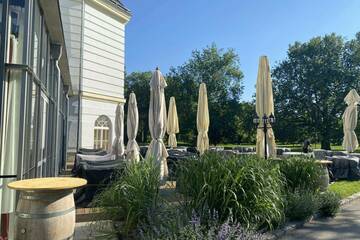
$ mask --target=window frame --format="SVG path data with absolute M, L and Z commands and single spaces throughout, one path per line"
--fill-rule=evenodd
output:
M 111 147 L 112 131 L 112 124 L 111 120 L 108 116 L 104 115 L 100 115 L 95 121 L 94 126 L 94 149 L 102 149 L 106 151 L 110 151 Z M 105 127 L 104 124 L 98 124 L 100 120 L 104 123 L 104 119 L 107 123 Z M 104 139 L 106 135 L 107 139 Z

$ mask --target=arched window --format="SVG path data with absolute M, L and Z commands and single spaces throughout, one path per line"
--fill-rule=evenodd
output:
M 103 149 L 108 151 L 110 149 L 111 141 L 111 121 L 107 116 L 103 115 L 100 115 L 95 122 L 94 131 L 94 148 L 97 149 Z

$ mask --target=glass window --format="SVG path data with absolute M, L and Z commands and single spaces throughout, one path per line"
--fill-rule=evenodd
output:
M 102 115 L 95 121 L 94 134 L 94 148 L 97 149 L 101 149 L 108 150 L 110 149 L 111 137 L 111 121 L 107 116 L 103 115 Z
M 23 178 L 34 178 L 36 175 L 36 163 L 37 165 L 36 156 L 36 145 L 37 115 L 37 111 L 39 92 L 39 87 L 33 80 L 30 86 L 31 96 L 28 106 L 29 109 L 27 121 L 29 128 L 26 129 L 26 133 L 27 145 L 26 149 L 27 153 L 24 165 Z
M 3 5 L 3 1 L 1 0 L 0 1 L 0 44 L 1 46 L 1 41 L 2 37 L 1 39 L 3 33 L 3 29 L 2 18 Z
M 49 98 L 49 103 L 48 124 L 48 135 L 47 160 L 48 164 L 47 165 L 47 176 L 54 176 L 55 163 L 56 155 L 56 147 L 57 145 L 56 140 L 56 136 L 57 126 L 55 125 L 56 115 L 55 106 L 54 102 L 50 99 Z
M 3 146 L 1 158 L 2 163 L 0 170 L 0 175 L 17 175 L 17 165 L 20 158 L 19 149 L 20 137 L 20 120 L 22 112 L 21 100 L 22 88 L 22 82 L 26 75 L 25 72 L 17 70 L 9 70 L 6 75 L 7 80 L 5 83 L 5 89 L 4 108 L 3 115 L 4 113 L 3 124 Z M 13 181 L 13 178 L 6 178 L 4 179 L 0 179 L 0 190 L 2 202 L 1 203 L 1 212 L 12 212 L 15 204 L 15 192 L 5 187 L 7 183 Z
M 49 96 L 53 96 L 51 90 L 52 92 L 52 87 L 51 82 L 54 80 L 51 77 L 52 70 L 51 67 L 51 59 L 50 54 L 51 50 L 50 43 L 50 38 L 48 35 L 47 50 L 47 63 L 46 61 L 47 67 L 47 72 L 46 76 L 47 82 L 46 86 L 49 94 L 51 95 Z
M 59 168 L 62 169 L 64 165 L 64 160 L 63 149 L 65 145 L 64 132 L 64 115 L 60 113 L 58 116 L 58 120 L 59 126 L 58 124 L 59 130 L 59 134 L 57 140 L 58 141 L 57 144 L 59 146 L 57 156 L 58 162 L 55 164 L 58 164 Z
M 40 108 L 39 125 L 39 130 L 38 135 L 39 133 L 38 142 L 39 146 L 38 147 L 38 152 L 39 150 L 38 156 L 37 173 L 37 177 L 43 177 L 47 176 L 46 168 L 47 160 L 47 156 L 48 150 L 47 152 L 48 142 L 48 129 L 49 131 L 48 124 L 48 113 L 49 103 L 47 98 L 45 94 L 41 93 L 40 102 Z
M 48 40 L 48 35 L 46 27 L 44 23 L 43 22 L 42 32 L 42 36 L 41 55 L 41 71 L 40 78 L 41 80 L 47 88 L 47 58 L 48 52 L 47 54 Z
M 24 33 L 26 32 L 25 29 L 26 23 L 25 25 L 25 0 L 9 0 L 9 9 L 8 22 L 9 26 L 8 33 L 8 41 L 7 62 L 9 63 L 20 64 L 24 63 L 23 58 L 24 43 L 25 39 Z
M 33 21 L 33 30 L 32 51 L 32 56 L 31 65 L 32 69 L 35 74 L 39 75 L 40 57 L 40 53 L 41 31 L 41 27 L 42 19 L 41 17 L 39 5 L 37 0 L 34 1 Z

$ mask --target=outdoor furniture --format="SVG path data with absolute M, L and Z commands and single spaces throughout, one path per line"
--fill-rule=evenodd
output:
M 197 154 L 191 152 L 181 151 L 174 149 L 169 149 L 168 152 L 169 156 L 167 158 L 168 167 L 169 173 L 169 177 L 170 179 L 175 177 L 176 167 L 177 162 L 189 158 L 197 156 Z
M 86 179 L 88 183 L 87 186 L 81 189 L 75 193 L 75 198 L 76 206 L 87 207 L 92 200 L 96 193 L 100 191 L 115 178 L 115 174 L 119 172 L 125 164 L 124 158 L 117 158 L 119 159 L 107 160 L 100 160 L 102 161 L 94 160 L 80 160 L 76 169 L 73 173 L 74 176 L 79 177 Z
M 331 156 L 348 156 L 349 154 L 344 151 L 330 151 Z
M 97 162 L 106 161 L 115 160 L 115 155 L 111 153 L 104 155 L 92 155 L 76 154 L 74 164 L 71 172 L 74 174 L 77 170 L 81 161 L 90 161 Z
M 284 152 L 291 152 L 291 149 L 289 148 L 276 148 L 276 152 L 277 156 L 282 155 L 283 155 Z
M 360 178 L 360 169 L 359 158 L 348 155 L 349 156 L 337 156 L 327 157 L 327 161 L 328 160 L 332 161 L 332 164 L 331 171 L 335 179 L 359 180 Z
M 212 146 L 211 148 L 210 146 L 208 150 L 211 151 L 216 152 L 225 150 L 224 149 L 224 147 L 222 147 Z
M 331 151 L 322 149 L 315 149 L 313 150 L 314 158 L 317 160 L 322 160 L 327 158 L 325 157 L 331 156 Z
M 351 156 L 360 158 L 360 153 L 350 153 L 349 155 Z
M 235 147 L 234 150 L 236 150 L 240 152 L 255 152 L 255 148 L 254 147 L 250 147 L 238 146 L 240 147 Z
M 20 191 L 20 195 L 16 210 L 15 239 L 30 240 L 49 240 L 72 239 L 75 227 L 75 209 L 73 193 L 73 189 L 84 186 L 87 182 L 86 179 L 65 177 L 66 178 L 39 178 L 18 181 L 7 184 L 9 188 Z
M 311 153 L 295 152 L 284 152 L 282 156 L 285 157 L 291 157 L 302 156 L 309 157 L 313 157 L 313 154 Z
M 88 155 L 97 155 L 102 156 L 107 154 L 107 152 L 102 149 L 94 149 L 80 148 L 77 153 L 79 154 Z
M 197 155 L 198 152 L 196 147 L 187 147 L 187 152 L 194 153 L 196 153 Z

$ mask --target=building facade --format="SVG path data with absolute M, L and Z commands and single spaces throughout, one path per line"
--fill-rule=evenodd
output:
M 118 104 L 124 105 L 125 101 L 124 96 L 124 60 L 125 26 L 130 19 L 130 13 L 119 1 L 111 0 L 62 0 L 60 4 L 66 44 L 69 57 L 70 71 L 72 82 L 72 95 L 69 99 L 68 146 L 68 151 L 74 152 L 79 148 L 101 148 L 110 151 L 112 143 L 115 137 L 114 127 L 115 117 L 115 111 Z
M 15 192 L 6 187 L 7 183 L 19 179 L 41 177 L 56 176 L 64 164 L 66 152 L 68 99 L 68 95 L 72 93 L 72 86 L 63 30 L 62 26 L 60 8 L 58 0 L 0 0 L 0 81 L 0 161 L 0 201 L 2 237 L 7 234 L 8 228 L 16 202 Z

